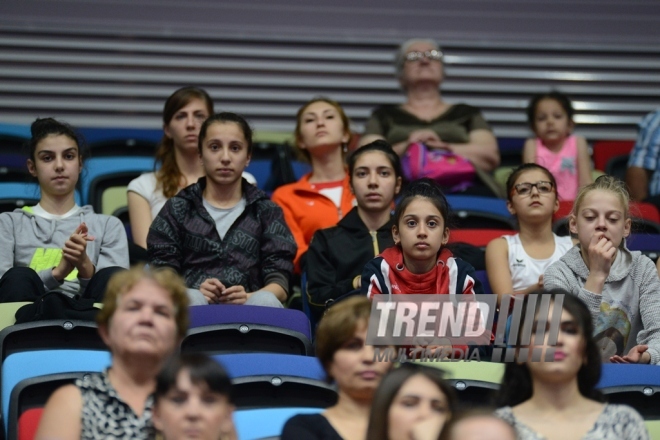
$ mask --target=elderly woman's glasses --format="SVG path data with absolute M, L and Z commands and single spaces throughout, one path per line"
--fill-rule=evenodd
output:
M 554 186 L 552 182 L 548 181 L 539 181 L 535 183 L 526 182 L 515 185 L 515 189 L 518 195 L 523 196 L 527 196 L 531 194 L 533 187 L 536 187 L 539 194 L 546 194 L 552 192 Z
M 438 50 L 431 50 L 429 51 L 414 51 L 410 52 L 405 55 L 405 60 L 409 62 L 413 62 L 423 59 L 421 58 L 426 58 L 432 61 L 441 61 L 443 56 L 442 52 Z

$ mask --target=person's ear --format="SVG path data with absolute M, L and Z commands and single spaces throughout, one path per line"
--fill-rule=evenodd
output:
M 559 208 L 560 204 L 559 203 L 558 197 L 556 196 L 553 210 L 553 214 L 557 212 Z
M 110 342 L 108 325 L 106 324 L 100 324 L 97 330 L 101 338 L 105 344 L 106 346 L 110 347 Z
M 395 245 L 398 245 L 400 242 L 400 237 L 398 229 L 399 228 L 395 225 L 393 225 L 392 228 L 392 234 Z
M 231 433 L 235 430 L 232 415 L 235 410 L 235 405 L 228 405 L 226 413 L 223 417 L 223 419 L 220 425 L 221 429 L 221 439 L 230 438 Z
M 508 212 L 513 216 L 517 215 L 516 214 L 515 208 L 513 206 L 511 202 L 507 200 L 506 205 Z
M 574 214 L 570 214 L 569 219 L 569 229 L 572 234 L 578 234 L 576 221 L 577 221 L 576 217 Z
M 445 227 L 444 234 L 443 232 L 442 244 L 443 246 L 447 244 L 449 240 L 450 236 L 450 231 L 448 227 Z
M 627 218 L 624 223 L 624 235 L 622 235 L 626 238 L 630 235 L 631 229 L 631 218 Z
M 172 139 L 171 130 L 170 132 L 169 125 L 167 124 L 163 124 L 163 131 L 167 138 Z
M 352 135 L 350 131 L 346 131 L 345 130 L 344 135 L 342 138 L 342 144 L 347 144 L 350 142 Z
M 569 133 L 573 133 L 572 132 L 575 126 L 575 122 L 573 120 L 569 120 L 568 123 L 568 129 Z
M 400 175 L 398 178 L 397 176 L 396 183 L 394 193 L 396 195 L 398 195 L 401 189 L 402 185 L 402 178 Z
M 37 176 L 37 172 L 35 164 L 32 160 L 33 159 L 27 159 L 27 162 L 26 162 L 28 170 L 30 174 L 31 175 L 36 178 Z
M 302 135 L 298 132 L 296 132 L 294 142 L 296 147 L 301 150 L 305 150 L 306 148 L 306 146 L 303 141 Z

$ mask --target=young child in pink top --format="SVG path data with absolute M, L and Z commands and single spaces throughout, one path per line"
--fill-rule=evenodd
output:
M 557 182 L 557 191 L 560 200 L 575 200 L 578 189 L 592 182 L 590 159 L 587 144 L 584 137 L 571 134 L 574 127 L 573 115 L 574 110 L 568 97 L 556 91 L 550 93 L 535 95 L 531 100 L 527 110 L 528 122 L 537 137 L 528 139 L 524 145 L 523 156 L 523 163 L 536 163 L 550 170 Z

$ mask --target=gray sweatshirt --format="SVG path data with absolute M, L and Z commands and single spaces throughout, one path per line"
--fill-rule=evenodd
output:
M 594 335 L 601 351 L 604 362 L 608 362 L 611 355 L 625 355 L 636 345 L 649 345 L 648 352 L 651 357 L 651 364 L 660 364 L 660 280 L 655 266 L 651 260 L 637 251 L 631 253 L 628 249 L 619 250 L 613 263 L 601 294 L 592 293 L 583 287 L 590 272 L 581 256 L 579 246 L 574 246 L 558 261 L 545 270 L 543 282 L 546 289 L 561 288 L 577 296 L 589 307 L 594 323 Z
M 46 291 L 57 290 L 70 295 L 83 294 L 89 280 L 77 277 L 78 272 L 75 268 L 65 279 L 63 283 L 58 282 L 52 275 L 52 269 L 57 266 L 62 257 L 62 249 L 66 241 L 81 223 L 85 222 L 88 228 L 88 235 L 96 238 L 87 243 L 86 251 L 97 271 L 107 267 L 116 266 L 128 268 L 129 262 L 127 237 L 123 225 L 118 218 L 94 213 L 91 206 L 83 206 L 75 214 L 63 219 L 51 220 L 33 214 L 30 208 L 17 209 L 12 212 L 0 213 L 0 276 L 13 267 L 29 267 L 35 270 L 43 282 Z

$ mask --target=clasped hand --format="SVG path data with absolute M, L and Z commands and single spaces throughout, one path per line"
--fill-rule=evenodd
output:
M 74 269 L 78 269 L 78 278 L 91 278 L 95 272 L 95 268 L 86 252 L 87 243 L 95 240 L 95 237 L 89 235 L 88 227 L 83 221 L 76 229 L 66 241 L 62 249 L 62 258 L 57 267 L 53 271 L 54 278 L 62 280 L 71 273 Z
M 248 294 L 245 290 L 243 286 L 239 285 L 226 287 L 216 278 L 209 278 L 200 285 L 200 290 L 207 300 L 209 304 L 244 304 L 248 298 Z

